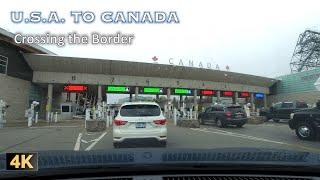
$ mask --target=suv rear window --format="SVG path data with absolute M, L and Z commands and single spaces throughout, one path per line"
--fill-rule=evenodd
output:
M 230 106 L 225 108 L 227 109 L 225 110 L 232 112 L 243 112 L 243 110 L 241 106 Z
M 224 110 L 223 106 L 216 106 L 212 108 L 215 110 L 213 111 L 224 111 Z
M 161 112 L 159 106 L 153 105 L 146 105 L 141 104 L 137 105 L 126 105 L 121 108 L 120 113 L 121 116 L 133 117 L 144 116 L 159 116 Z

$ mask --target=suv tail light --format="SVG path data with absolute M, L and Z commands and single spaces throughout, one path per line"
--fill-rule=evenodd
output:
M 228 111 L 229 112 L 225 112 L 225 116 L 230 117 L 232 116 L 232 113 Z
M 158 125 L 165 125 L 166 123 L 166 119 L 162 119 L 160 120 L 154 120 L 153 122 Z
M 124 125 L 128 122 L 123 120 L 117 119 L 116 119 L 113 121 L 115 126 L 119 126 Z

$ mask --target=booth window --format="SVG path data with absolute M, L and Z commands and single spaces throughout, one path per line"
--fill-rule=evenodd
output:
M 5 74 L 7 74 L 7 68 L 8 62 L 8 58 L 5 56 L 0 55 L 0 73 Z
M 62 112 L 70 112 L 69 106 L 62 106 Z

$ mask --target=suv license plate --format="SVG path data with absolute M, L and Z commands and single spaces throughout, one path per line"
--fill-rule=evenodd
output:
M 136 128 L 145 128 L 146 127 L 146 123 L 144 122 L 139 122 L 137 123 L 136 124 Z

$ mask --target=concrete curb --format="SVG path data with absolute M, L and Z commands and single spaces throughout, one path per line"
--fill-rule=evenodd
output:
M 100 132 L 106 130 L 106 121 L 96 120 L 87 120 L 86 123 L 86 130 L 89 132 Z
M 248 117 L 248 124 L 263 124 L 265 121 L 265 117 L 263 116 L 250 116 L 252 117 Z
M 179 119 L 177 122 L 177 126 L 183 127 L 194 128 L 200 128 L 200 124 L 198 120 L 194 119 L 193 120 L 187 119 Z

